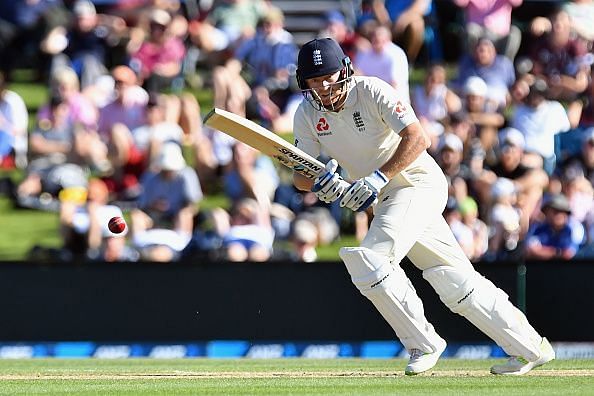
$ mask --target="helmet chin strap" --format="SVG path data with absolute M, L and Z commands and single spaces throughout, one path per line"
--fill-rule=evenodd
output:
M 327 111 L 337 112 L 341 110 L 346 102 L 350 91 L 349 86 L 352 76 L 347 76 L 347 77 L 332 84 L 330 91 L 330 96 L 336 92 L 340 92 L 339 97 L 334 101 L 328 105 L 324 105 L 321 97 L 315 89 L 311 89 L 301 90 L 305 98 L 315 110 L 323 112 L 329 112 Z M 334 85 L 341 84 L 338 89 L 334 90 Z

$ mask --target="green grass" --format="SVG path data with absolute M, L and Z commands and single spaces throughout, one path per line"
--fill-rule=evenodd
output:
M 14 210 L 8 199 L 0 197 L 0 216 L 2 227 L 0 227 L 0 260 L 20 260 L 24 259 L 28 251 L 36 244 L 46 247 L 57 247 L 61 246 L 60 236 L 58 230 L 58 214 L 33 210 Z
M 522 377 L 493 376 L 487 373 L 494 360 L 470 360 L 442 359 L 432 372 L 414 377 L 403 376 L 404 359 L 343 359 L 321 360 L 299 359 L 242 360 L 192 359 L 160 360 L 138 359 L 114 360 L 94 360 L 32 359 L 28 360 L 0 360 L 0 394 L 185 394 L 308 394 L 332 394 L 336 395 L 357 394 L 500 395 L 594 395 L 594 360 L 573 360 L 555 361 Z

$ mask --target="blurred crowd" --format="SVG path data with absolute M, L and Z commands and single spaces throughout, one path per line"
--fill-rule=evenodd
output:
M 247 146 L 200 123 L 205 112 L 192 92 L 211 89 L 215 106 L 255 120 L 277 133 L 291 133 L 293 114 L 303 98 L 294 80 L 299 40 L 285 28 L 285 14 L 270 0 L 112 0 L 16 0 L 0 2 L 0 170 L 21 169 L 23 176 L 12 188 L 6 188 L 16 206 L 58 212 L 64 246 L 56 253 L 60 259 L 110 261 L 171 261 L 198 257 L 238 261 L 290 260 L 316 262 L 318 249 L 348 233 L 362 239 L 372 213 L 353 213 L 318 201 L 313 193 L 301 193 L 293 187 L 290 172 Z M 497 261 L 527 259 L 566 259 L 589 255 L 594 241 L 594 51 L 594 0 L 561 1 L 546 15 L 536 15 L 521 27 L 512 22 L 513 9 L 522 5 L 522 0 L 452 0 L 460 15 L 460 54 L 454 66 L 443 64 L 439 20 L 431 0 L 364 0 L 352 2 L 352 14 L 338 7 L 325 12 L 318 36 L 335 38 L 352 59 L 356 74 L 382 78 L 409 100 L 432 141 L 430 151 L 442 168 L 450 184 L 450 198 L 443 214 L 471 261 Z M 9 88 L 16 74 L 24 69 L 33 71 L 33 78 L 47 86 L 47 95 L 38 109 L 28 109 L 22 97 Z M 114 235 L 107 229 L 108 218 L 120 215 L 129 219 L 126 235 Z M 201 207 L 204 197 L 223 197 L 228 205 Z M 423 83 L 411 83 L 409 75 L 422 70 Z

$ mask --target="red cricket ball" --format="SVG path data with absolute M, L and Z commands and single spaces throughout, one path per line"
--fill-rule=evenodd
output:
M 115 234 L 118 234 L 122 232 L 126 229 L 126 223 L 124 219 L 122 217 L 116 216 L 117 217 L 113 217 L 109 220 L 108 227 L 111 232 Z

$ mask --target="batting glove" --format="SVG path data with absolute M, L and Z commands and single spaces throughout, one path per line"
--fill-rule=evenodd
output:
M 321 201 L 328 203 L 334 202 L 336 200 L 342 195 L 349 186 L 349 184 L 336 172 L 338 168 L 338 163 L 335 159 L 331 159 L 326 165 L 324 171 L 314 180 L 314 184 L 312 190 Z
M 346 207 L 354 211 L 364 211 L 375 204 L 380 191 L 390 181 L 380 170 L 376 170 L 370 175 L 360 179 L 353 183 L 344 195 L 340 203 L 340 207 Z

